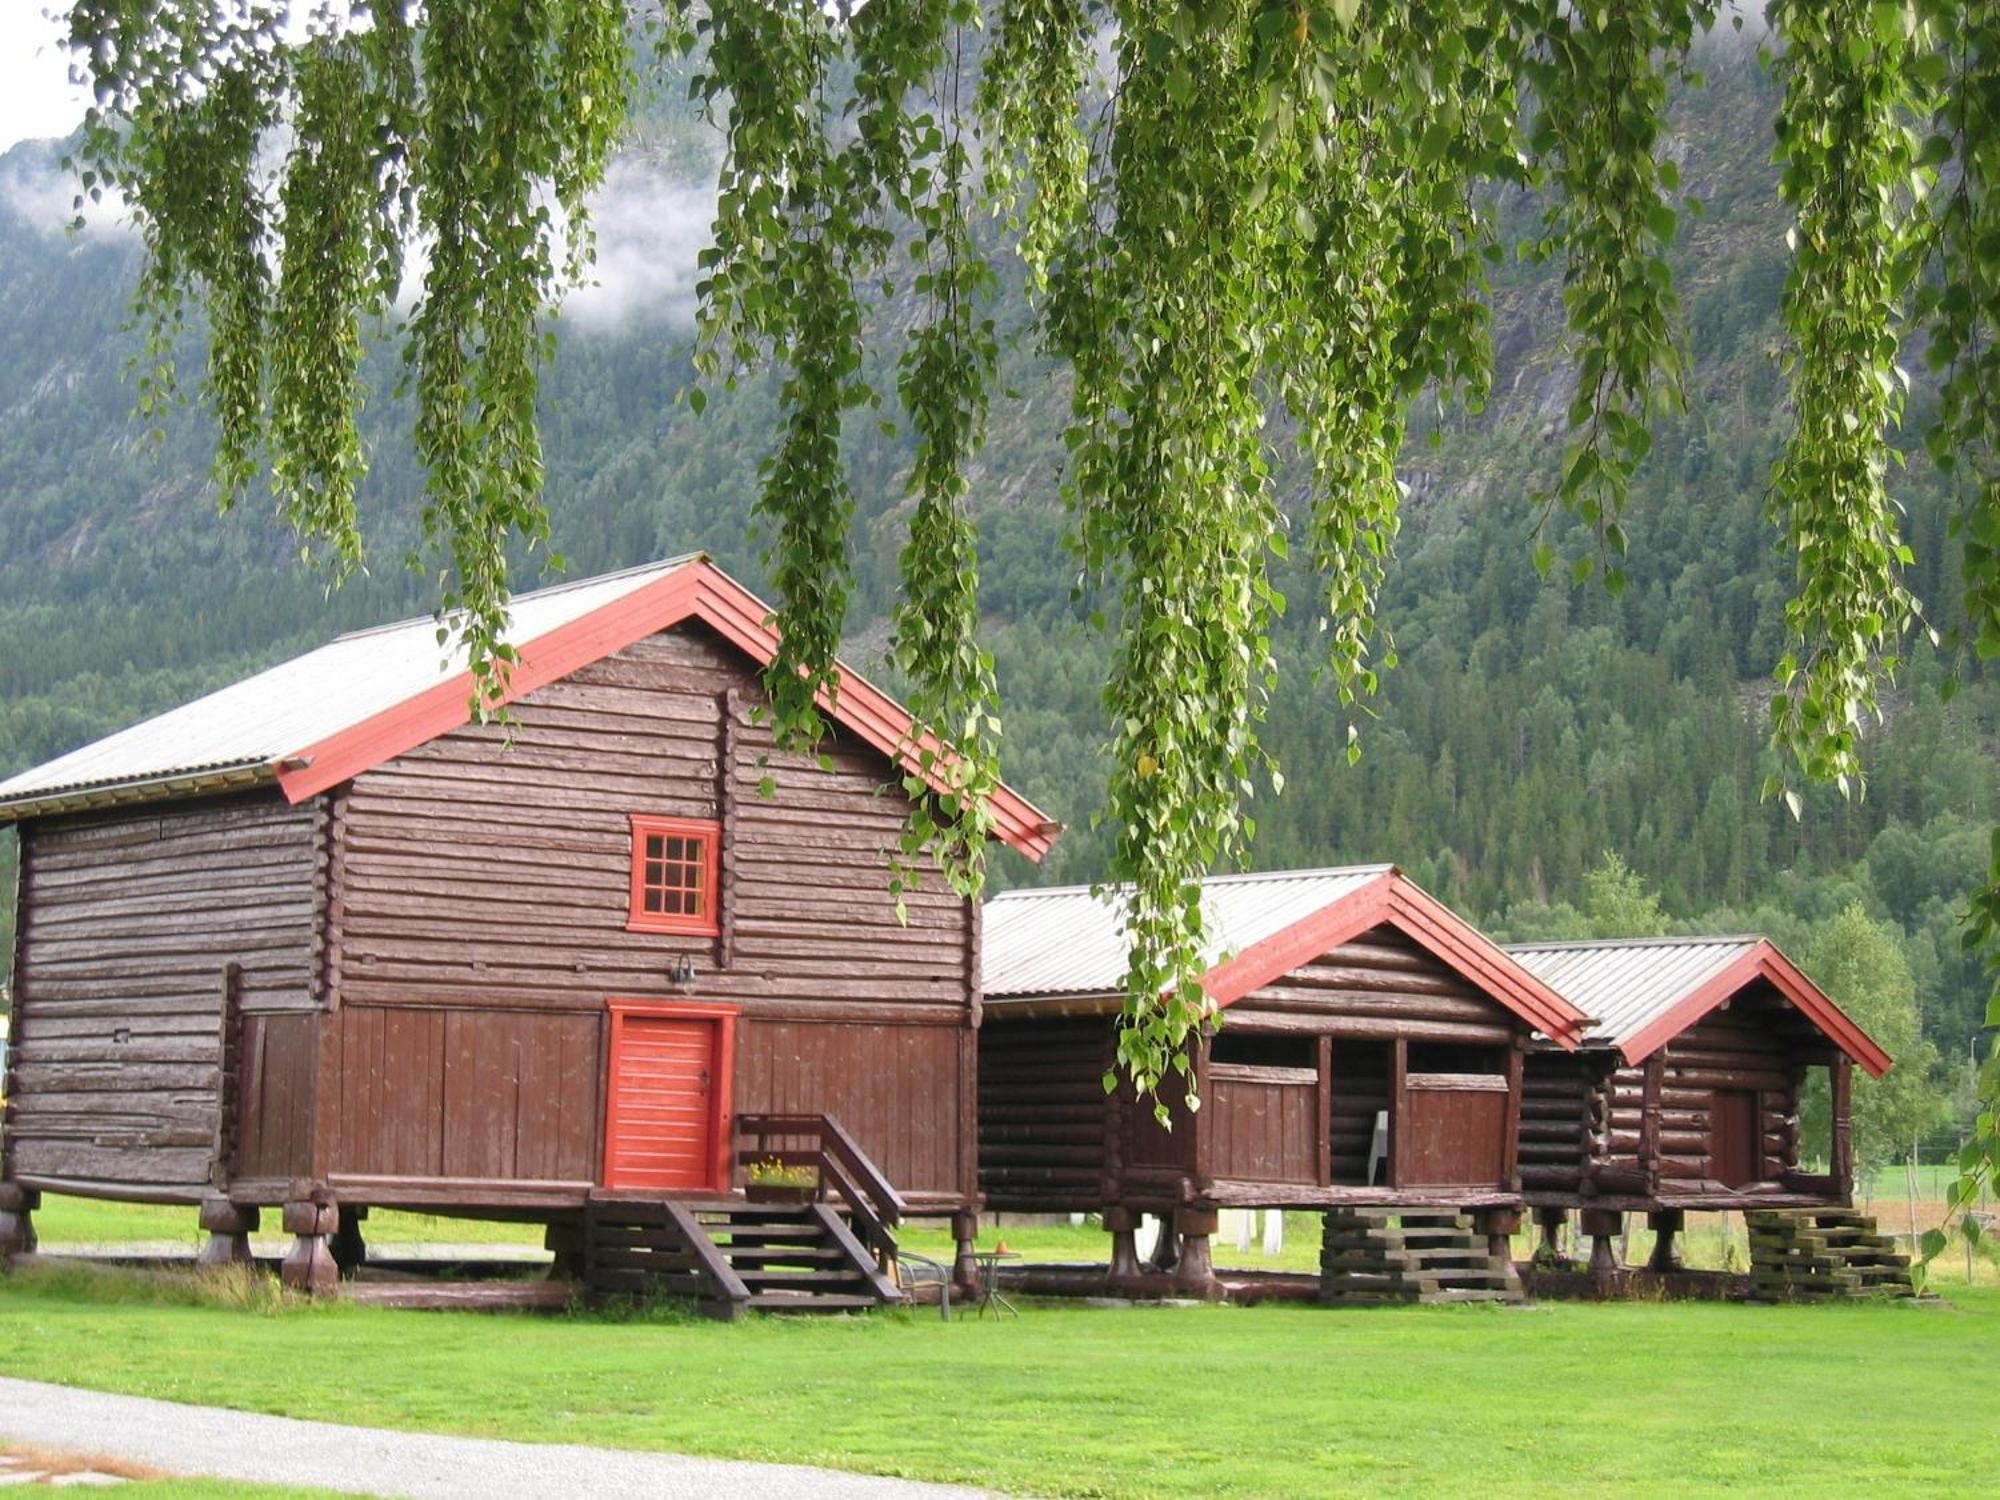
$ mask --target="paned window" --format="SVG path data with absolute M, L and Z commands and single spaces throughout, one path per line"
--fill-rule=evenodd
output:
M 628 925 L 631 930 L 713 935 L 719 932 L 719 825 L 712 821 L 632 816 L 632 860 Z

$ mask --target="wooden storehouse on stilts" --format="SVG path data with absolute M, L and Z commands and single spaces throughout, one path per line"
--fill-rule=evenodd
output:
M 1388 865 L 1214 878 L 1204 883 L 1204 913 L 1214 958 L 1203 984 L 1222 1021 L 1198 1041 L 1193 1061 L 1202 1107 L 1194 1114 L 1170 1097 L 1170 1129 L 1126 1086 L 1107 1095 L 1127 961 L 1117 901 L 1085 888 L 1008 892 L 985 904 L 985 1020 L 980 1035 L 980 1173 L 988 1204 L 998 1211 L 1101 1211 L 1112 1236 L 1109 1283 L 1137 1285 L 1149 1279 L 1135 1259 L 1134 1228 L 1141 1213 L 1165 1219 L 1156 1266 L 1188 1292 L 1216 1295 L 1209 1242 L 1220 1208 L 1320 1208 L 1328 1220 L 1321 1294 L 1330 1300 L 1390 1300 L 1452 1290 L 1505 1291 L 1516 1284 L 1504 1244 L 1523 1207 L 1514 1149 L 1525 1049 L 1536 1031 L 1573 1046 L 1585 1017 L 1487 939 Z
M 1907 1289 L 1907 1261 L 1852 1206 L 1851 1092 L 1854 1067 L 1878 1078 L 1890 1067 L 1890 1057 L 1768 940 L 1754 936 L 1665 938 L 1511 945 L 1512 957 L 1596 1021 L 1579 1051 L 1537 1045 L 1527 1056 L 1518 1150 L 1524 1191 L 1550 1249 L 1568 1212 L 1579 1210 L 1581 1232 L 1592 1239 L 1592 1269 L 1605 1278 L 1618 1270 L 1612 1243 L 1628 1213 L 1644 1212 L 1657 1235 L 1649 1269 L 1664 1272 L 1680 1267 L 1677 1240 L 1689 1211 L 1742 1211 L 1749 1219 L 1757 1289 L 1776 1293 L 1898 1283 Z M 1803 1140 L 1799 1104 L 1814 1071 L 1820 1073 L 1830 1104 L 1827 1138 Z
M 287 1278 L 321 1292 L 362 1254 L 360 1220 L 378 1205 L 545 1223 L 560 1260 L 602 1288 L 683 1291 L 726 1313 L 750 1305 L 869 1305 L 896 1294 L 884 1272 L 900 1217 L 951 1216 L 969 1265 L 978 1195 L 975 1116 L 979 911 L 937 879 L 904 894 L 905 922 L 889 886 L 906 809 L 902 778 L 926 771 L 901 708 L 850 672 L 830 702 L 826 763 L 778 751 L 758 712 L 775 638 L 766 605 L 698 556 L 547 589 L 514 601 L 508 724 L 468 724 L 471 677 L 449 661 L 430 618 L 358 633 L 0 784 L 0 815 L 21 830 L 18 953 L 0 1190 L 0 1252 L 33 1246 L 31 1212 L 42 1191 L 199 1206 L 214 1258 L 244 1257 L 261 1209 L 279 1207 L 295 1241 Z M 746 1162 L 771 1158 L 818 1170 L 813 1201 L 777 1207 L 745 1203 Z M 993 801 L 998 837 L 1034 859 L 1058 829 L 1004 787 Z

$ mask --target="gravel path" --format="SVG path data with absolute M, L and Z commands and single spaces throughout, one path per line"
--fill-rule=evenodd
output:
M 565 1445 L 540 1445 L 352 1427 L 96 1392 L 0 1377 L 0 1441 L 113 1459 L 179 1474 L 317 1487 L 379 1496 L 543 1500 L 549 1496 L 644 1497 L 648 1500 L 802 1500 L 975 1500 L 980 1491 L 811 1468 Z

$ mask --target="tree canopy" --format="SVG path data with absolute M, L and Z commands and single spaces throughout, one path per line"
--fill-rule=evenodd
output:
M 1894 1067 L 1879 1080 L 1857 1075 L 1852 1100 L 1852 1144 L 1858 1166 L 1871 1171 L 1910 1153 L 1917 1138 L 1937 1122 L 1944 1098 L 1935 1078 L 1939 1058 L 1935 1047 L 1921 1036 L 1916 986 L 1894 929 L 1875 922 L 1856 901 L 1821 926 L 1800 959 L 1812 979 L 1894 1059 Z M 1802 1111 L 1808 1116 L 1801 1133 L 1812 1142 L 1831 1141 L 1825 1095 L 1818 1091 Z
M 1395 656 L 1373 619 L 1402 497 L 1394 466 L 1417 398 L 1480 402 L 1491 375 L 1485 276 L 1511 253 L 1560 260 L 1575 379 L 1560 486 L 1529 501 L 1544 528 L 1565 508 L 1597 539 L 1576 569 L 1622 588 L 1623 507 L 1656 414 L 1677 404 L 1684 355 L 1666 246 L 1690 212 L 1661 123 L 1669 86 L 1718 19 L 1716 0 L 1438 0 L 1394 6 L 1357 0 L 707 0 L 319 0 L 76 0 L 69 36 L 97 95 L 79 164 L 84 194 L 120 193 L 148 253 L 139 306 L 153 333 L 141 408 L 171 398 L 175 332 L 192 304 L 212 328 L 202 390 L 216 417 L 225 498 L 265 468 L 303 543 L 340 571 L 358 562 L 359 360 L 371 336 L 402 341 L 425 480 L 422 560 L 492 706 L 505 674 L 509 558 L 548 542 L 535 404 L 555 300 L 589 264 L 589 209 L 640 73 L 662 55 L 686 60 L 723 145 L 714 234 L 699 289 L 698 360 L 714 381 L 775 362 L 781 406 L 757 501 L 785 644 L 768 677 L 776 728 L 793 743 L 816 739 L 848 603 L 850 499 L 842 436 L 863 412 L 906 423 L 916 440 L 894 646 L 919 724 L 958 746 L 947 791 L 923 796 L 909 835 L 967 892 L 978 888 L 1000 729 L 992 662 L 980 643 L 976 540 L 965 497 L 996 390 L 995 265 L 972 226 L 988 206 L 1008 223 L 1037 303 L 1038 335 L 1069 369 L 1066 488 L 1079 592 L 1106 615 L 1114 650 L 1104 696 L 1114 877 L 1129 885 L 1130 1000 L 1119 1058 L 1142 1090 L 1174 1077 L 1205 1008 L 1198 876 L 1246 853 L 1253 789 L 1283 782 L 1258 733 L 1277 681 L 1271 621 L 1289 606 L 1323 618 L 1324 668 L 1344 699 L 1366 699 Z M 2000 14 L 1981 0 L 1771 0 L 1764 43 L 1785 92 L 1775 146 L 1794 230 L 1783 301 L 1793 434 L 1771 477 L 1771 516 L 1798 559 L 1771 727 L 1801 774 L 1860 792 L 1857 745 L 1920 606 L 1902 582 L 1911 557 L 1888 486 L 1909 383 L 1898 350 L 1920 340 L 1942 383 L 1923 436 L 1959 480 L 1969 650 L 2000 654 L 2000 475 L 1993 464 L 2000 309 Z M 921 297 L 889 381 L 865 373 L 862 314 L 887 283 Z M 1503 244 L 1495 203 L 1526 188 L 1546 207 L 1526 245 Z M 2000 938 L 2000 842 L 1967 941 Z M 1287 606 L 1271 564 L 1295 553 L 1310 562 L 1315 597 Z M 1291 526 L 1279 486 L 1304 488 Z

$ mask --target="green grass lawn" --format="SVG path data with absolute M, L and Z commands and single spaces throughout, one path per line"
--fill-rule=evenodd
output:
M 121 1203 L 48 1194 L 33 1217 L 38 1237 L 46 1245 L 117 1244 L 144 1241 L 175 1241 L 198 1247 L 207 1238 L 197 1223 L 197 1210 L 191 1206 Z M 424 1243 L 542 1245 L 543 1227 L 539 1224 L 448 1218 L 375 1209 L 363 1224 L 368 1241 L 386 1246 Z M 265 1211 L 257 1241 L 284 1242 L 276 1211 Z
M 1546 1305 L 1520 1311 L 1481 1306 L 1342 1311 L 1296 1306 L 1099 1309 L 1032 1303 L 1021 1318 L 939 1320 L 927 1310 L 846 1320 L 755 1318 L 734 1326 L 655 1316 L 427 1314 L 248 1297 L 249 1307 L 209 1305 L 185 1284 L 51 1268 L 15 1273 L 0 1286 L 0 1372 L 184 1401 L 391 1427 L 808 1463 L 1061 1495 L 1300 1495 L 1463 1492 L 1645 1494 L 1979 1491 L 1991 1479 L 1990 1394 L 2000 1373 L 2000 1294 L 1973 1289 L 1948 1306 L 1882 1305 L 1768 1308 L 1701 1304 Z
M 34 1217 L 40 1239 L 47 1246 L 174 1241 L 197 1247 L 203 1239 L 191 1207 L 126 1204 L 48 1195 Z M 537 1224 L 446 1218 L 376 1209 L 364 1224 L 366 1237 L 378 1250 L 423 1243 L 483 1244 L 540 1247 L 543 1229 Z M 1001 1242 L 1030 1260 L 1105 1262 L 1109 1254 L 1108 1235 L 1094 1224 L 1023 1225 L 983 1218 L 979 1243 L 991 1247 Z M 1319 1263 L 1320 1217 L 1312 1212 L 1288 1213 L 1284 1248 L 1277 1257 L 1265 1257 L 1259 1238 L 1241 1250 L 1232 1235 L 1218 1235 L 1213 1244 L 1214 1263 L 1225 1269 L 1314 1271 Z M 1747 1268 L 1747 1238 L 1741 1215 L 1692 1214 L 1682 1244 L 1685 1261 L 1693 1269 Z M 908 1223 L 898 1233 L 899 1244 L 949 1264 L 955 1246 L 947 1230 L 934 1220 Z M 1967 1266 L 1956 1247 L 1933 1266 L 1932 1279 L 1940 1287 L 1967 1285 Z M 1634 1215 L 1626 1255 L 1630 1264 L 1643 1264 L 1653 1245 L 1642 1215 Z M 2000 1250 L 1972 1262 L 1972 1285 L 2000 1287 Z M 262 1253 L 279 1254 L 286 1243 L 273 1212 L 254 1240 Z M 1526 1230 L 1514 1240 L 1517 1258 L 1531 1257 L 1537 1240 Z M 1900 1234 L 1907 1226 L 1899 1213 L 1882 1213 L 1882 1228 Z M 1587 1240 L 1571 1245 L 1579 1259 L 1589 1254 Z

